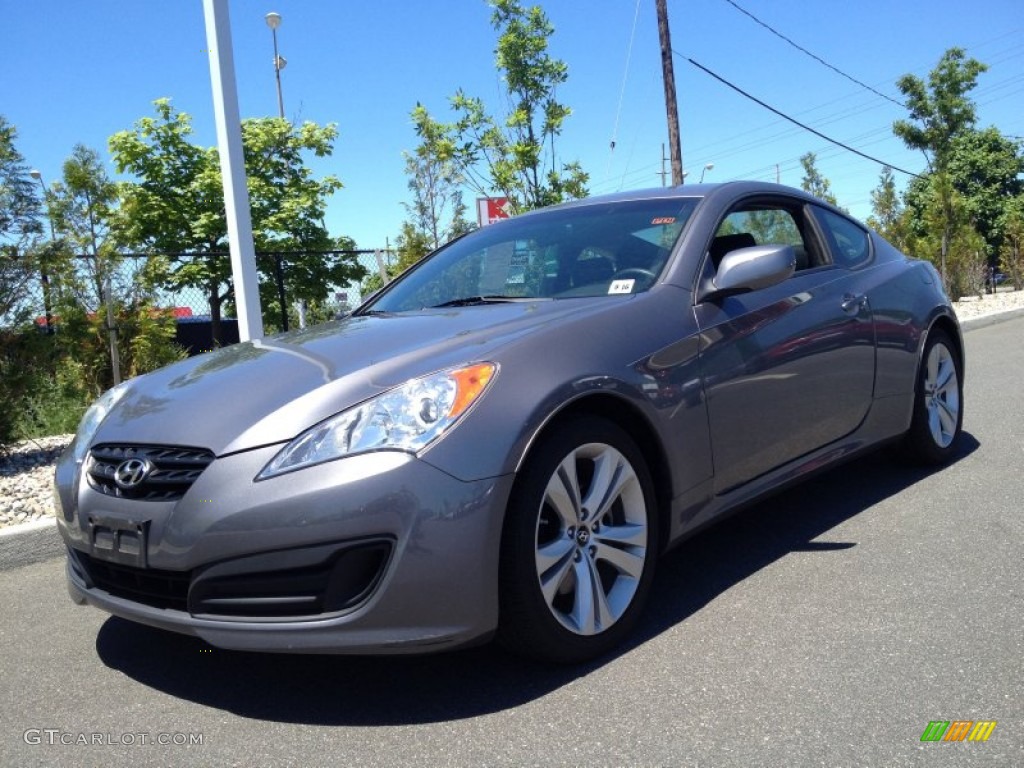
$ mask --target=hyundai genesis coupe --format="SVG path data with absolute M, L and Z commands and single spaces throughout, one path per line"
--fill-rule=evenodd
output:
M 845 213 L 802 192 L 771 184 L 736 182 L 623 193 L 555 206 L 491 224 L 447 244 L 395 279 L 346 317 L 313 329 L 233 345 L 124 382 L 92 404 L 56 470 L 57 518 L 67 550 L 67 580 L 71 598 L 136 622 L 196 636 L 220 648 L 286 652 L 353 653 L 428 652 L 496 639 L 515 652 L 571 664 L 612 650 L 637 623 L 661 553 L 728 512 L 883 443 L 897 442 L 915 460 L 940 465 L 955 453 L 963 415 L 964 352 L 960 327 L 934 267 L 907 257 Z

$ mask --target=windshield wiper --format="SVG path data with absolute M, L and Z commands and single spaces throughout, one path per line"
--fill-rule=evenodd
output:
M 450 300 L 430 307 L 431 308 L 442 308 L 471 306 L 495 303 L 522 302 L 523 301 L 538 301 L 539 297 L 525 297 L 498 295 L 478 295 L 480 296 L 464 297 Z

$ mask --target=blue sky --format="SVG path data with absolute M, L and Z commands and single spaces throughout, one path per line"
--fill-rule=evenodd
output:
M 495 37 L 485 0 L 232 0 L 230 8 L 241 114 L 244 118 L 277 114 L 271 34 L 263 18 L 270 10 L 282 14 L 278 48 L 289 63 L 281 75 L 287 117 L 339 124 L 334 156 L 312 164 L 319 173 L 336 173 L 346 186 L 331 201 L 326 222 L 333 235 L 351 235 L 361 247 L 381 247 L 398 233 L 408 198 L 401 154 L 417 143 L 408 114 L 419 100 L 441 120 L 449 117 L 447 98 L 460 87 L 498 111 L 503 91 L 494 66 Z M 19 129 L 18 149 L 48 182 L 59 177 L 61 165 L 77 141 L 98 149 L 109 162 L 106 138 L 152 112 L 152 100 L 170 96 L 177 108 L 193 116 L 196 142 L 211 146 L 216 142 L 202 0 L 38 0 L 19 2 L 4 2 L 5 32 L 2 60 L 5 84 L 0 112 Z M 959 46 L 990 66 L 974 93 L 981 126 L 997 125 L 1005 134 L 1024 137 L 1024 5 L 1020 0 L 861 0 L 736 0 L 737 4 L 844 72 L 896 99 L 895 79 L 909 71 L 925 78 L 947 47 Z M 557 96 L 574 110 L 557 145 L 561 160 L 579 160 L 590 174 L 592 194 L 660 185 L 661 148 L 667 137 L 654 0 L 545 0 L 541 3 L 555 26 L 551 52 L 569 65 L 569 79 Z M 921 171 L 925 160 L 891 135 L 891 123 L 906 111 L 806 57 L 722 0 L 668 0 L 673 47 L 780 110 L 857 149 L 911 171 Z M 694 181 L 708 162 L 707 181 L 753 178 L 801 184 L 800 155 L 813 150 L 841 205 L 864 218 L 881 168 L 803 131 L 736 94 L 677 56 L 675 62 L 684 162 Z

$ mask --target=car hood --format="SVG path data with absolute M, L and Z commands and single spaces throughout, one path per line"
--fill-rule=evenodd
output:
M 124 394 L 99 428 L 92 442 L 195 446 L 222 455 L 289 440 L 314 424 L 414 377 L 464 363 L 495 359 L 499 349 L 571 317 L 613 310 L 632 297 L 605 297 L 590 299 L 506 303 L 388 315 L 357 316 L 304 331 L 238 344 L 181 362 L 130 381 Z

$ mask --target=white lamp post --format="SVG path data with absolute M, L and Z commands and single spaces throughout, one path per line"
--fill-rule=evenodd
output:
M 715 165 L 712 163 L 707 163 L 702 170 L 700 178 L 700 183 L 703 183 L 705 173 L 713 169 Z

